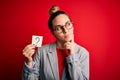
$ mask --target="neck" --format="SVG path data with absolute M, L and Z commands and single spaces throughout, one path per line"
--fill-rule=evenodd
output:
M 64 43 L 66 42 L 58 41 L 57 42 L 57 48 L 62 49 L 64 49 Z

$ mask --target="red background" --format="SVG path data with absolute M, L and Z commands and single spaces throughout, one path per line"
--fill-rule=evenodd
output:
M 31 1 L 23 0 L 1 0 L 0 5 L 0 80 L 21 80 L 21 73 L 23 66 L 24 58 L 22 54 L 22 50 L 27 44 L 31 43 L 32 34 L 33 35 L 39 35 L 43 36 L 43 45 L 51 42 L 55 41 L 54 37 L 52 35 L 49 30 L 47 25 L 47 21 L 49 17 L 48 13 L 48 9 L 54 4 L 57 4 L 61 9 L 62 10 L 66 11 L 71 17 L 74 23 L 74 25 L 75 41 L 86 48 L 90 53 L 90 80 L 120 80 L 120 49 L 120 35 L 119 37 L 120 31 L 120 1 L 118 0 L 109 0 L 107 1 L 103 0 L 97 1 L 99 0 L 94 1 L 84 0 L 42 0 L 35 1 L 35 0 Z

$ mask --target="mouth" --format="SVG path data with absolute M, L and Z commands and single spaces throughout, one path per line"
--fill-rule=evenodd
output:
M 65 35 L 64 39 L 66 40 L 64 41 L 70 42 L 72 38 L 72 36 L 70 35 Z
M 66 34 L 65 37 L 66 38 L 70 36 L 70 34 Z
M 66 39 L 66 40 L 70 38 L 70 36 L 68 35 L 63 38 Z

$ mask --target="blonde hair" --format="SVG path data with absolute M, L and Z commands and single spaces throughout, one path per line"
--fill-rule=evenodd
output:
M 57 13 L 55 12 L 60 11 L 60 8 L 56 5 L 55 5 L 50 8 L 48 13 L 51 15 L 54 13 Z
M 68 16 L 70 20 L 71 20 L 71 19 L 67 13 L 63 11 L 61 11 L 59 7 L 56 5 L 55 5 L 51 7 L 48 12 L 50 15 L 48 22 L 48 26 L 51 31 L 53 30 L 53 25 L 52 20 L 57 16 L 61 14 L 64 14 Z

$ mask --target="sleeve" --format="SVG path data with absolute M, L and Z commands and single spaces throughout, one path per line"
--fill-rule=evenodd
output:
M 66 59 L 68 68 L 68 72 L 70 76 L 70 79 L 73 80 L 89 80 L 89 56 L 88 51 L 84 50 L 86 49 L 81 49 L 79 53 L 72 54 L 67 57 Z
M 22 73 L 22 80 L 39 80 L 39 63 L 40 65 L 39 58 L 38 50 L 35 54 L 34 59 L 32 65 L 32 67 L 29 67 L 25 62 L 24 65 Z

